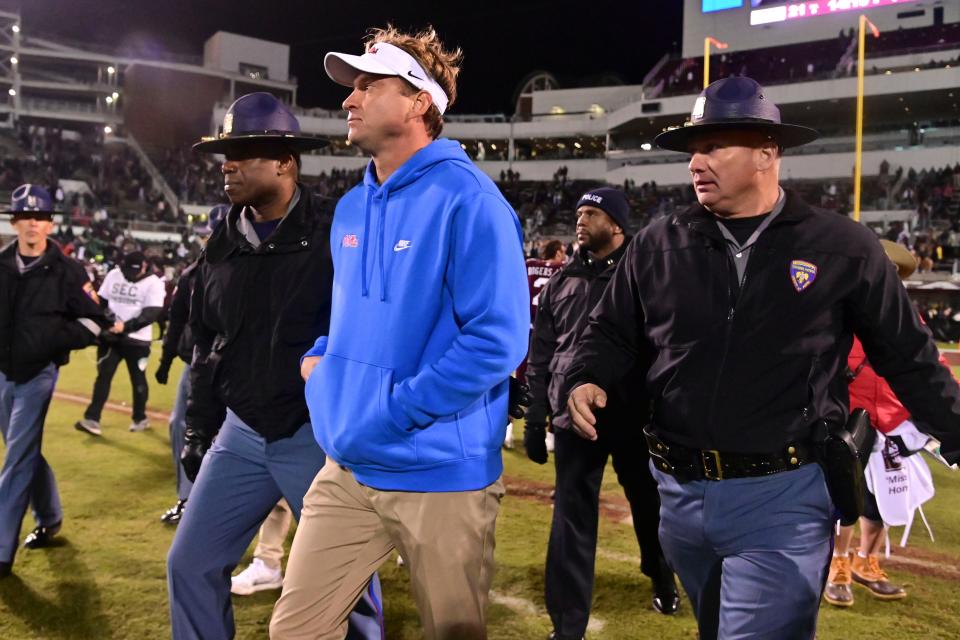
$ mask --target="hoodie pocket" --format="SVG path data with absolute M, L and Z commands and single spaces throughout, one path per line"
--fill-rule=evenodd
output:
M 306 390 L 307 402 L 316 436 L 322 447 L 339 463 L 394 468 L 416 464 L 417 457 L 414 433 L 407 432 L 394 422 L 388 410 L 388 399 L 392 392 L 394 373 L 392 369 L 355 361 L 328 353 L 318 364 L 308 381 Z

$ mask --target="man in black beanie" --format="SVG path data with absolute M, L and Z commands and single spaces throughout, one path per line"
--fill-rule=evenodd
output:
M 104 406 L 108 399 L 113 377 L 120 362 L 125 362 L 129 373 L 133 392 L 132 418 L 129 430 L 134 433 L 149 428 L 146 411 L 149 389 L 145 374 L 152 340 L 152 325 L 161 316 L 166 285 L 154 274 L 147 258 L 141 252 L 131 252 L 126 255 L 117 266 L 108 273 L 97 293 L 105 301 L 117 320 L 113 327 L 101 334 L 97 352 L 97 374 L 90 403 L 84 413 L 83 418 L 75 423 L 76 429 L 95 436 L 101 436 L 100 419 Z
M 600 423 L 598 440 L 589 442 L 572 432 L 563 394 L 566 368 L 571 362 L 590 310 L 594 307 L 611 278 L 630 240 L 626 233 L 630 209 L 622 190 L 604 187 L 583 194 L 577 205 L 576 235 L 581 249 L 541 291 L 526 373 L 533 400 L 527 413 L 524 443 L 529 459 L 541 464 L 548 460 L 544 437 L 549 416 L 555 435 L 556 490 L 553 519 L 546 563 L 546 602 L 554 627 L 551 639 L 581 638 L 586 630 L 592 597 L 601 481 L 608 457 L 612 455 L 614 468 L 631 507 L 634 527 L 641 551 L 641 571 L 653 580 L 653 608 L 664 614 L 673 614 L 680 604 L 674 577 L 663 556 L 658 539 L 659 503 L 657 488 L 648 467 L 648 456 L 642 432 L 649 408 L 637 394 L 612 393 Z

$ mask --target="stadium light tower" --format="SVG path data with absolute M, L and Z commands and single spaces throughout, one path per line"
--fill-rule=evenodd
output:
M 879 38 L 880 33 L 878 28 L 862 14 L 859 17 L 858 50 L 857 84 L 856 123 L 855 148 L 854 193 L 854 200 L 853 217 L 855 221 L 860 222 L 861 204 L 862 156 L 863 128 L 864 84 L 865 49 L 866 28 L 868 24 L 875 38 Z
M 708 35 L 704 40 L 704 67 L 703 84 L 704 90 L 709 84 L 710 70 L 710 52 L 711 44 L 720 50 L 728 48 L 728 44 L 720 41 Z

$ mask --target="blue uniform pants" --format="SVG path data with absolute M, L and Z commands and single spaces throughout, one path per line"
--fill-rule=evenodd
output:
M 693 605 L 701 640 L 810 640 L 814 638 L 821 594 L 824 586 L 833 545 L 833 507 L 820 465 L 809 464 L 795 470 L 762 477 L 678 483 L 676 479 L 651 467 L 659 485 L 661 504 L 660 536 L 665 556 L 678 575 Z
M 178 526 L 168 557 L 168 586 L 173 640 L 225 640 L 234 637 L 235 629 L 230 596 L 231 574 L 265 518 L 281 497 L 286 499 L 295 518 L 299 521 L 304 495 L 325 461 L 325 455 L 315 441 L 310 424 L 305 424 L 289 438 L 268 442 L 228 409 L 224 423 L 213 445 L 205 457 L 190 496 L 190 504 Z M 382 624 L 378 578 L 374 575 L 369 588 L 352 613 L 350 623 L 353 638 L 380 640 Z
M 41 453 L 41 446 L 44 421 L 57 379 L 58 369 L 51 363 L 28 382 L 20 384 L 9 381 L 0 371 L 0 431 L 6 447 L 0 481 L 0 561 L 12 562 L 17 548 L 22 521 L 29 504 L 38 525 L 46 527 L 59 523 L 63 517 L 61 502 L 53 472 Z
M 178 500 L 188 500 L 193 483 L 188 479 L 180 462 L 180 457 L 184 444 L 185 419 L 190 386 L 190 373 L 191 369 L 189 365 L 185 365 L 178 384 L 174 405 L 169 421 L 169 433 L 175 471 Z

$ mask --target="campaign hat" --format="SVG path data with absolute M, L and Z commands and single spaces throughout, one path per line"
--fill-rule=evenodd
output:
M 241 96 L 229 106 L 225 114 L 220 132 L 215 136 L 206 136 L 192 146 L 195 151 L 206 153 L 223 153 L 232 148 L 258 142 L 273 141 L 282 143 L 295 152 L 300 152 L 324 147 L 329 144 L 327 140 L 302 134 L 299 121 L 285 104 L 269 92 L 256 92 Z
M 11 193 L 11 207 L 4 212 L 12 216 L 13 220 L 24 219 L 33 219 L 52 220 L 55 211 L 50 193 L 44 188 L 34 184 L 27 183 L 19 186 Z
M 662 149 L 689 153 L 689 145 L 695 137 L 719 131 L 742 130 L 760 131 L 776 141 L 781 148 L 800 146 L 816 139 L 819 134 L 812 128 L 782 122 L 779 107 L 766 97 L 763 87 L 753 79 L 743 76 L 734 76 L 715 81 L 703 90 L 696 99 L 689 118 L 682 126 L 669 128 L 658 135 L 654 141 Z

